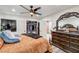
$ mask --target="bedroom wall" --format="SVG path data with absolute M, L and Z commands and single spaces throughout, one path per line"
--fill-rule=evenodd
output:
M 46 17 L 39 20 L 40 24 L 40 35 L 46 38 L 48 35 L 46 34 L 50 34 L 50 30 L 53 30 L 53 27 L 57 26 L 56 25 L 56 21 L 59 17 L 61 15 L 67 12 L 79 12 L 79 7 L 75 7 L 73 8 L 69 8 L 71 9 L 64 10 L 60 12 L 58 12 L 49 16 Z M 11 15 L 4 14 L 0 14 L 0 20 L 2 18 L 9 19 L 13 19 L 17 21 L 17 32 L 14 32 L 19 34 L 23 33 L 26 33 L 26 21 L 30 20 L 35 21 L 33 20 L 39 21 L 36 19 L 30 19 L 26 17 L 19 16 Z M 76 26 L 78 21 L 79 23 L 79 20 L 75 21 L 77 22 L 74 22 L 74 23 Z M 68 22 L 67 20 L 66 22 Z M 71 22 L 73 23 L 73 21 Z M 49 21 L 49 25 L 48 23 Z M 49 29 L 49 30 L 48 31 L 48 29 Z
M 41 20 L 44 21 L 48 21 L 52 23 L 51 28 L 49 28 L 49 30 L 53 30 L 53 29 L 56 25 L 56 20 L 63 14 L 64 14 L 68 12 L 79 12 L 79 7 L 72 7 L 74 8 L 67 9 L 60 12 L 58 12 L 49 16 L 46 17 Z M 71 20 L 70 22 L 75 25 L 79 25 L 79 19 L 77 18 L 74 19 L 77 20 L 73 22 L 74 18 L 71 18 L 72 22 Z M 42 36 L 46 37 L 46 35 L 47 33 L 48 34 L 46 30 L 47 29 L 42 29 L 42 33 L 41 31 Z M 42 25 L 43 28 L 47 28 L 48 26 L 45 24 L 43 23 L 45 22 L 42 22 L 44 25 Z M 62 23 L 64 24 L 69 22 L 70 21 L 66 21 L 64 22 Z M 62 25 L 61 23 L 60 25 Z M 45 33 L 46 33 L 46 34 L 45 34 Z
M 0 14 L 0 26 L 1 24 L 1 18 L 8 19 L 16 20 L 17 31 L 13 33 L 15 33 L 19 34 L 26 33 L 26 21 L 31 20 L 32 20 L 32 21 L 36 19 L 31 19 L 26 17 L 20 16 L 11 15 L 5 14 Z
M 48 31 L 51 29 L 49 28 L 53 28 L 51 27 L 52 23 L 51 21 L 43 20 L 44 19 L 40 20 L 40 35 L 44 37 L 44 38 L 48 38 L 47 35 L 48 37 L 47 33 L 48 34 L 52 31 Z

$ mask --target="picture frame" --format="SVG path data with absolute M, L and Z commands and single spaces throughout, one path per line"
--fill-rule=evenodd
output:
M 12 30 L 10 31 L 15 32 L 17 28 L 16 27 L 16 20 L 8 19 L 3 19 L 2 17 L 1 22 L 1 31 L 6 30 Z

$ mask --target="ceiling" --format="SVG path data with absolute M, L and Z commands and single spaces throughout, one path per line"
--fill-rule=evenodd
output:
M 20 13 L 23 12 L 29 12 L 18 5 L 0 5 L 0 13 L 5 14 L 15 15 L 24 16 L 28 18 L 40 18 L 44 17 L 51 14 L 54 14 L 63 10 L 74 7 L 76 5 L 34 5 L 34 8 L 39 7 L 37 6 L 41 7 L 41 9 L 37 11 L 43 14 L 41 16 L 37 16 L 35 15 L 32 17 L 31 17 L 29 13 L 23 14 Z M 24 5 L 25 7 L 29 9 L 29 5 Z M 13 11 L 12 12 L 12 10 L 13 10 Z

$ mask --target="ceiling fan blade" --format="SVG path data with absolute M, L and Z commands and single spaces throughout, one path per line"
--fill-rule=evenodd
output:
M 30 10 L 23 6 L 24 5 L 18 5 L 25 9 L 29 11 L 30 11 Z
M 33 10 L 36 11 L 42 8 L 40 7 L 36 8 Z
M 35 12 L 35 14 L 42 15 L 41 13 Z
M 25 14 L 30 12 L 20 12 L 20 14 Z

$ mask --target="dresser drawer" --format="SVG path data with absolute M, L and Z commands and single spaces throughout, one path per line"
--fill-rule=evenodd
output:
M 69 36 L 65 34 L 66 35 L 61 34 L 60 36 L 60 34 L 56 36 L 64 38 L 71 38 Z
M 52 39 L 57 39 L 65 41 L 71 41 L 69 40 L 71 39 L 67 38 L 62 37 L 62 38 L 57 36 L 53 36 Z
M 71 42 L 79 44 L 79 39 L 75 39 L 73 38 L 72 37 Z
M 68 38 L 60 38 L 60 40 L 67 41 L 69 42 L 71 40 Z
M 71 47 L 72 47 L 78 50 L 79 50 L 79 42 L 78 44 L 76 43 L 72 43 L 71 41 L 70 46 Z
M 70 48 L 69 50 L 74 53 L 79 53 L 79 50 L 75 48 L 71 47 Z

